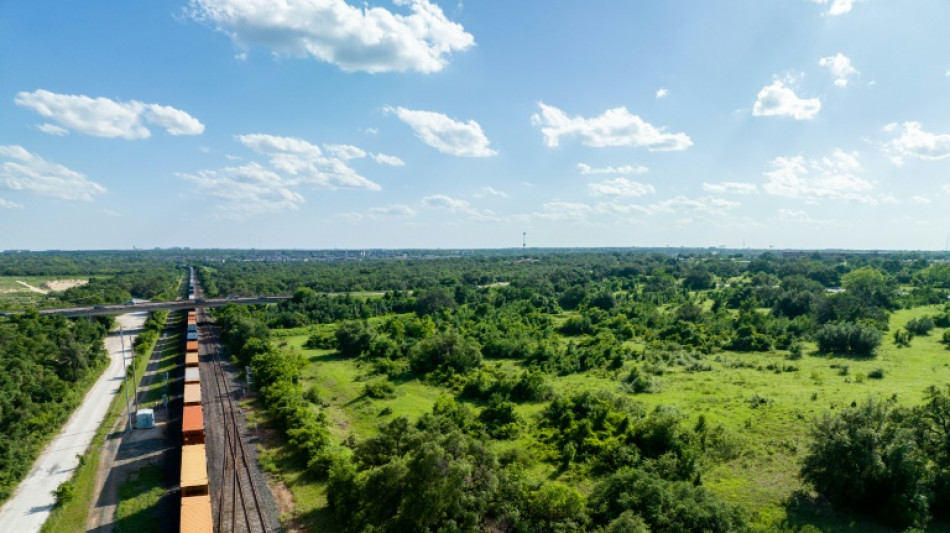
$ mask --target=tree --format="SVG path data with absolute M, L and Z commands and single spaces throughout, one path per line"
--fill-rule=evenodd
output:
M 375 331 L 369 326 L 367 322 L 359 320 L 343 321 L 337 328 L 335 335 L 337 343 L 337 348 L 340 354 L 345 357 L 357 357 L 368 351 L 372 345 L 375 337 Z
M 444 310 L 451 309 L 456 306 L 456 301 L 453 294 L 441 286 L 425 290 L 420 290 L 416 297 L 416 313 L 421 316 L 430 315 L 434 315 Z
M 869 400 L 863 404 L 846 410 L 835 416 L 825 415 L 812 429 L 812 439 L 801 472 L 802 477 L 836 505 L 870 513 L 882 520 L 900 527 L 923 524 L 929 517 L 929 496 L 926 481 L 928 477 L 927 458 L 912 432 L 899 422 L 909 414 L 889 403 L 878 400 Z
M 867 266 L 852 271 L 842 276 L 842 287 L 849 293 L 854 296 L 864 305 L 870 307 L 876 307 L 889 308 L 893 306 L 894 291 L 889 285 L 883 273 L 873 267 Z
M 582 285 L 573 285 L 562 294 L 558 301 L 561 307 L 566 310 L 576 310 L 581 304 L 585 302 L 588 297 L 588 293 L 586 287 Z
M 410 352 L 410 367 L 416 374 L 425 374 L 443 368 L 450 372 L 465 373 L 480 365 L 482 357 L 478 343 L 472 339 L 461 336 L 456 329 L 438 333 L 417 343 Z

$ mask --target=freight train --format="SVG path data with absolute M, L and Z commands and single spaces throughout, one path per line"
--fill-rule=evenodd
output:
M 190 309 L 187 314 L 185 364 L 184 403 L 182 417 L 182 434 L 180 488 L 181 499 L 180 520 L 180 533 L 213 533 L 213 525 L 205 445 L 204 424 L 198 350 L 197 315 L 195 309 Z M 194 268 L 189 268 L 189 299 L 194 299 L 195 283 Z

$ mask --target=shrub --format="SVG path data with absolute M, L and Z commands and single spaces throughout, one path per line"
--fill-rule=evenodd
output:
M 909 347 L 914 334 L 910 331 L 906 329 L 899 329 L 894 331 L 894 342 L 897 347 Z
M 594 488 L 590 504 L 591 514 L 599 523 L 606 523 L 612 518 L 626 516 L 628 521 L 637 523 L 633 516 L 623 514 L 629 512 L 634 515 L 639 515 L 653 533 L 691 532 L 725 533 L 744 530 L 745 525 L 739 512 L 721 501 L 710 492 L 689 482 L 668 481 L 648 472 L 637 469 L 623 469 L 608 477 Z M 629 531 L 612 525 L 610 531 Z
M 872 326 L 860 323 L 851 322 L 827 323 L 815 333 L 819 349 L 823 352 L 829 352 L 859 355 L 872 355 L 880 344 L 882 335 L 878 329 Z
M 648 393 L 655 392 L 657 387 L 655 379 L 641 371 L 638 366 L 633 366 L 629 372 L 622 380 L 625 386 L 623 387 L 628 391 L 634 393 Z
M 71 501 L 75 498 L 75 493 L 74 486 L 71 480 L 67 480 L 60 484 L 52 493 L 55 499 L 54 507 L 61 507 Z
M 381 399 L 391 398 L 395 397 L 395 387 L 386 377 L 368 382 L 364 386 L 364 395 L 370 398 Z
M 880 368 L 878 368 L 868 372 L 867 377 L 871 379 L 883 379 L 884 375 L 884 370 Z
M 912 319 L 905 325 L 905 329 L 914 335 L 923 336 L 928 334 L 936 326 L 932 317 L 921 317 L 919 318 Z

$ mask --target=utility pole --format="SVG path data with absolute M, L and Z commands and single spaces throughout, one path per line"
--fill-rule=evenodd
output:
M 523 258 L 526 258 L 526 232 L 523 232 Z
M 135 362 L 134 359 L 135 355 L 134 353 L 134 349 L 130 348 L 133 371 L 132 381 L 133 383 L 133 397 L 135 402 L 136 408 L 136 413 L 140 408 L 139 401 L 137 392 L 137 388 L 135 385 L 135 377 L 134 366 Z M 130 334 L 129 343 L 130 347 L 133 347 L 132 337 Z
M 122 359 L 124 370 L 124 384 L 129 421 L 126 430 L 127 432 L 132 429 L 133 419 L 130 402 L 128 380 L 128 365 L 126 365 L 124 331 L 120 325 L 120 339 L 122 347 Z

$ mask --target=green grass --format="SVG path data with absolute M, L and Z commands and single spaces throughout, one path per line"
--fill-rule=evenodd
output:
M 867 358 L 821 355 L 810 345 L 801 359 L 789 361 L 787 350 L 758 353 L 723 352 L 705 357 L 712 371 L 689 372 L 682 366 L 671 366 L 659 377 L 660 392 L 631 396 L 648 407 L 663 405 L 677 408 L 691 425 L 703 414 L 710 426 L 720 426 L 727 441 L 734 443 L 735 457 L 709 464 L 702 477 L 705 485 L 723 498 L 745 510 L 753 526 L 765 531 L 779 524 L 794 527 L 809 523 L 824 531 L 894 531 L 864 519 L 830 511 L 826 504 L 811 500 L 797 473 L 810 440 L 809 429 L 814 419 L 872 397 L 895 398 L 901 405 L 917 405 L 929 385 L 950 383 L 950 350 L 939 342 L 943 331 L 940 327 L 927 336 L 914 338 L 909 348 L 896 347 L 891 333 L 912 318 L 936 313 L 938 306 L 896 311 L 891 318 L 891 332 L 885 336 L 876 356 Z M 336 356 L 332 350 L 303 349 L 307 334 L 280 337 L 290 348 L 297 349 L 309 360 L 302 382 L 304 390 L 314 387 L 325 404 L 333 436 L 341 440 L 352 434 L 359 440 L 373 435 L 380 425 L 399 415 L 413 419 L 428 411 L 444 389 L 413 380 L 396 383 L 396 398 L 374 400 L 363 396 L 363 384 L 370 378 L 368 365 Z M 280 450 L 272 451 L 275 467 L 294 494 L 297 505 L 295 516 L 301 525 L 323 531 L 335 531 L 325 509 L 325 486 L 295 471 L 292 461 L 280 459 Z M 557 393 L 565 395 L 588 390 L 604 390 L 623 395 L 619 379 L 633 363 L 627 362 L 624 369 L 613 371 L 598 370 L 558 377 L 549 375 L 549 382 Z M 496 441 L 498 451 L 509 448 L 537 449 L 530 431 L 547 403 L 527 403 L 517 406 L 529 429 L 514 441 Z M 557 466 L 540 461 L 528 474 L 538 479 L 558 477 Z M 517 361 L 486 361 L 486 365 L 498 365 L 519 370 Z M 884 379 L 870 379 L 866 377 L 874 369 L 883 369 Z M 947 524 L 932 524 L 928 531 L 950 531 Z M 795 366 L 796 370 L 775 372 L 769 368 Z M 766 400 L 756 407 L 749 401 L 753 396 Z M 564 481 L 577 483 L 575 476 Z
M 163 526 L 161 517 L 156 515 L 156 507 L 162 497 L 166 492 L 161 486 L 164 476 L 162 467 L 158 465 L 149 465 L 140 469 L 119 487 L 119 503 L 116 509 L 114 532 L 119 533 L 149 533 L 162 531 Z
M 146 391 L 143 402 L 145 406 L 157 408 L 161 406 L 162 395 L 169 394 L 169 385 L 176 368 L 183 363 L 183 342 L 182 338 L 184 326 L 184 314 L 179 312 L 170 314 L 168 320 L 173 332 L 168 335 L 159 360 L 156 374 L 151 385 L 147 386 L 141 385 L 139 391 Z M 167 381 L 163 378 L 166 373 L 170 377 Z

